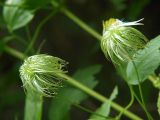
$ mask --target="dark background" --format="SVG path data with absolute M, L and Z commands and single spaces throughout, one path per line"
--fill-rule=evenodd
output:
M 62 58 L 69 62 L 68 69 L 70 75 L 72 75 L 77 69 L 89 66 L 95 64 L 100 64 L 103 66 L 101 72 L 95 76 L 99 79 L 99 83 L 95 89 L 100 93 L 104 95 L 109 96 L 114 86 L 117 84 L 119 88 L 118 98 L 115 100 L 124 107 L 129 101 L 130 96 L 128 87 L 122 79 L 118 75 L 116 71 L 111 62 L 107 61 L 100 48 L 99 42 L 93 37 L 78 26 L 76 24 L 61 13 L 58 13 L 47 22 L 43 28 L 38 40 L 36 43 L 35 48 L 37 48 L 43 40 L 47 40 L 46 41 L 40 53 L 45 53 Z M 160 27 L 160 0 L 69 0 L 65 2 L 65 3 L 68 8 L 76 15 L 84 21 L 90 26 L 100 33 L 102 33 L 102 21 L 106 20 L 110 18 L 117 18 L 124 21 L 132 21 L 144 18 L 143 22 L 145 26 L 141 26 L 135 27 L 138 29 L 148 37 L 149 40 L 159 35 Z M 16 116 L 21 119 L 23 118 L 23 110 L 24 106 L 25 96 L 22 85 L 19 75 L 18 69 L 22 62 L 16 58 L 2 51 L 0 54 L 0 120 L 13 120 Z M 146 102 L 149 110 L 152 114 L 157 120 L 159 119 L 156 106 L 158 91 L 153 88 L 152 84 L 148 81 L 143 83 L 143 90 Z M 43 18 L 47 16 L 50 11 L 48 10 L 39 10 L 33 20 L 29 25 L 31 32 L 35 32 L 34 31 L 37 25 Z M 74 107 L 73 106 L 71 114 L 74 120 L 82 120 L 87 119 L 88 114 Z M 100 103 L 94 99 L 90 98 L 87 100 L 82 102 L 82 105 L 94 110 L 99 107 Z M 130 109 L 135 113 L 145 118 L 145 115 L 143 111 L 140 107 L 136 101 Z M 21 45 L 15 41 L 9 44 L 9 45 L 15 48 L 22 49 Z M 0 37 L 6 35 L 7 33 L 5 29 L 0 31 Z M 50 100 L 46 100 L 46 110 L 49 105 Z M 47 119 L 47 114 L 44 110 L 44 119 Z M 23 30 L 19 30 L 18 33 L 23 35 Z M 112 116 L 116 113 L 113 109 Z M 0 14 L 1 19 L 2 21 L 2 14 Z M 2 11 L 2 5 L 0 9 Z M 3 25 L 1 22 L 1 28 Z

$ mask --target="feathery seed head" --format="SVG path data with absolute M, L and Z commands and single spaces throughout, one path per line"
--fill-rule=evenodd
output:
M 140 23 L 139 22 L 144 19 L 141 19 L 136 21 L 130 22 L 123 22 L 117 19 L 111 18 L 107 21 L 103 22 L 103 34 L 101 42 L 101 48 L 107 58 L 109 58 L 113 61 L 112 62 L 116 63 L 120 60 L 121 61 L 128 61 L 134 58 L 134 53 L 138 50 L 144 48 L 144 47 L 148 40 L 147 39 L 141 32 L 130 26 L 138 25 L 142 25 L 144 24 Z
M 35 91 L 33 92 L 38 92 L 40 95 L 50 97 L 56 94 L 56 90 L 60 87 L 62 86 L 62 82 L 63 78 L 62 78 L 57 74 L 60 73 L 65 73 L 68 71 L 64 70 L 64 69 L 67 63 L 67 62 L 57 57 L 50 56 L 50 55 L 41 54 L 39 55 L 35 55 L 31 56 L 26 59 L 25 59 L 23 64 L 20 68 L 20 76 L 23 83 L 24 88 L 27 90 L 28 89 Z

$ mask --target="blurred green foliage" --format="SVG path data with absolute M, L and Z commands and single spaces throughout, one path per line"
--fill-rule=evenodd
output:
M 66 17 L 59 13 L 58 13 L 50 19 L 45 25 L 41 31 L 35 44 L 34 48 L 38 48 L 44 39 L 45 42 L 41 49 L 41 53 L 45 53 L 63 58 L 69 62 L 68 70 L 69 70 L 71 74 L 81 68 L 86 68 L 91 65 L 100 64 L 103 66 L 101 72 L 99 72 L 99 66 L 96 74 L 97 74 L 95 79 L 99 80 L 97 85 L 95 89 L 99 92 L 105 95 L 109 96 L 116 83 L 119 87 L 119 95 L 117 100 L 120 104 L 125 105 L 129 102 L 129 93 L 128 89 L 125 84 L 117 74 L 112 64 L 105 59 L 99 48 L 99 43 L 91 36 L 80 28 Z M 12 40 L 7 40 L 6 41 L 6 37 L 10 36 L 5 22 L 2 16 L 4 3 L 6 1 L 2 0 L 0 2 L 1 7 L 0 8 L 1 15 L 0 13 L 0 119 L 5 120 L 10 120 L 15 118 L 19 120 L 23 119 L 23 112 L 25 97 L 18 71 L 21 61 L 8 54 L 3 51 L 7 41 L 7 45 L 11 46 L 18 49 L 24 52 L 28 45 L 30 36 L 32 36 L 36 29 L 38 25 L 42 19 L 52 12 L 50 8 L 51 6 L 38 10 L 39 6 L 47 4 L 48 0 L 44 2 L 34 1 L 33 7 L 29 8 L 29 10 L 34 10 L 31 12 L 36 12 L 33 21 L 21 29 L 15 31 L 11 34 Z M 159 17 L 160 9 L 160 1 L 152 0 L 91 0 L 93 1 L 85 0 L 67 0 L 62 2 L 66 6 L 89 25 L 101 33 L 102 33 L 102 21 L 107 19 L 111 17 L 121 19 L 126 21 L 130 21 L 135 20 L 141 18 L 145 18 L 144 23 L 146 25 L 140 28 L 146 35 L 149 39 L 153 38 L 159 33 L 160 29 L 160 15 Z M 152 86 L 148 83 L 144 83 L 143 91 L 145 91 L 146 99 L 149 103 L 149 111 L 158 119 L 158 115 L 156 106 L 157 96 L 157 90 L 154 90 Z M 48 115 L 47 111 L 50 109 L 49 119 L 52 115 L 51 111 L 54 107 L 55 98 L 53 98 L 51 106 L 51 101 L 46 101 L 45 108 L 43 112 L 43 119 L 48 119 Z M 96 110 L 101 104 L 95 100 L 89 101 L 81 98 L 79 102 L 83 99 L 82 105 L 84 105 L 92 110 Z M 74 119 L 77 115 L 82 116 L 78 119 L 86 119 L 88 116 L 88 114 L 76 109 L 71 108 L 71 112 L 68 118 L 72 118 Z M 94 68 L 92 68 L 81 76 L 81 75 L 76 78 L 79 80 L 83 79 L 85 84 L 86 76 L 94 73 Z M 141 116 L 145 116 L 143 112 L 137 105 L 137 103 L 135 103 L 131 110 L 136 113 L 140 114 Z M 14 23 L 14 19 L 18 19 L 18 17 L 14 17 L 9 21 Z M 28 41 L 22 45 L 22 39 L 27 39 Z M 25 17 L 19 21 L 22 23 L 28 19 L 25 19 Z M 17 39 L 16 36 L 18 33 L 21 37 Z M 28 0 L 27 3 L 31 5 L 31 0 Z M 115 116 L 115 111 L 110 114 Z M 5 17 L 11 17 L 9 14 Z M 29 55 L 33 55 L 30 52 Z M 68 89 L 65 86 L 64 89 Z M 15 29 L 16 27 L 12 27 Z M 88 80 L 92 80 L 93 78 Z

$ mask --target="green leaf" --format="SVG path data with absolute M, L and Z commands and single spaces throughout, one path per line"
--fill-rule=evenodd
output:
M 25 8 L 23 5 L 24 0 L 7 0 L 6 3 L 8 5 L 4 6 L 3 11 L 3 16 L 9 30 L 10 31 L 11 31 L 15 30 L 24 26 L 32 20 L 33 16 L 34 16 L 32 12 L 26 9 Z
M 89 120 L 107 120 L 105 119 L 109 116 L 110 110 L 111 105 L 110 102 L 106 101 L 106 102 L 102 104 L 100 108 L 98 108 L 94 114 L 92 114 Z M 112 101 L 117 97 L 118 93 L 118 87 L 116 86 L 111 94 L 111 95 L 109 99 L 111 101 Z
M 160 116 L 160 92 L 159 92 L 157 104 L 158 112 Z
M 52 120 L 66 120 L 65 118 L 68 114 L 72 104 L 79 104 L 81 101 L 86 99 L 87 97 L 87 95 L 83 92 L 78 89 L 67 84 L 65 84 L 63 88 L 59 91 L 57 96 L 53 99 L 49 112 L 49 119 Z M 95 65 L 82 69 L 78 70 L 73 76 L 73 78 L 74 78 L 83 84 L 87 86 L 92 89 L 96 86 L 98 82 L 95 79 L 94 75 L 100 72 L 101 68 L 101 66 L 99 65 Z
M 126 68 L 127 75 L 127 79 L 129 84 L 133 84 L 135 85 L 139 83 L 138 81 L 137 72 L 136 74 L 136 69 L 137 69 L 138 74 L 139 76 L 139 80 L 142 82 L 147 79 L 148 76 L 154 73 L 155 69 L 160 65 L 160 36 L 159 36 L 155 38 L 149 42 L 143 50 L 138 51 L 135 57 L 136 57 L 136 59 L 128 63 L 127 70 Z M 133 62 L 135 63 L 135 66 L 134 65 Z M 136 65 L 136 68 L 135 70 L 135 67 Z

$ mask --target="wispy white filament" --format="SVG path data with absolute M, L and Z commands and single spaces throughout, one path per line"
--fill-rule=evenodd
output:
M 148 40 L 147 39 L 141 32 L 131 27 L 132 26 L 139 25 L 143 25 L 143 24 L 139 22 L 143 20 L 143 18 L 139 20 L 131 22 L 123 22 L 117 19 L 112 18 L 103 23 L 103 36 L 101 42 L 101 46 L 102 50 L 107 58 L 109 58 L 113 61 L 111 62 L 117 63 L 117 61 L 127 61 L 132 59 L 134 55 L 135 52 L 140 49 L 144 48 L 145 45 Z
M 60 87 L 62 86 L 61 83 L 63 79 L 64 78 L 59 77 L 58 73 L 63 73 L 61 74 L 68 72 L 64 70 L 64 66 L 68 63 L 63 60 L 59 58 L 48 55 L 42 54 L 38 55 L 34 55 L 25 59 L 23 64 L 20 68 L 20 76 L 22 80 L 23 84 L 23 86 L 26 90 L 29 89 L 34 91 L 44 96 L 50 97 L 56 94 L 56 90 Z

